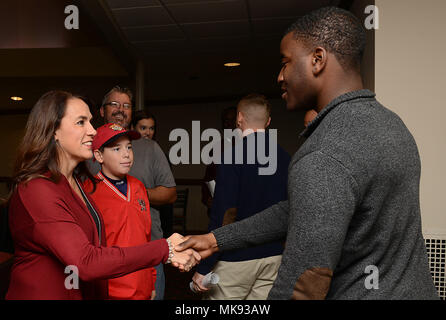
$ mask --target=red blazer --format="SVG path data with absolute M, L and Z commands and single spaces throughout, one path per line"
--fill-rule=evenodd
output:
M 10 201 L 9 214 L 10 227 L 15 249 L 15 258 L 12 268 L 9 289 L 5 299 L 108 299 L 106 279 L 121 276 L 145 268 L 155 266 L 168 259 L 168 246 L 166 241 L 162 239 L 137 246 L 124 248 L 116 247 L 106 247 L 104 229 L 102 226 L 101 242 L 99 243 L 98 231 L 91 215 L 84 203 L 70 186 L 66 178 L 62 176 L 58 184 L 43 178 L 33 179 L 25 185 L 19 185 Z M 75 266 L 79 273 L 79 290 L 65 285 L 67 277 L 73 276 L 72 272 L 65 273 L 66 266 Z M 97 207 L 87 194 L 90 201 L 98 213 Z

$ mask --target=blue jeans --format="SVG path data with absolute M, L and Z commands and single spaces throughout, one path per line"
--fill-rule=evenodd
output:
M 156 278 L 155 287 L 156 295 L 154 300 L 163 300 L 164 298 L 165 284 L 165 277 L 163 268 L 163 264 L 162 263 L 154 267 L 156 271 Z

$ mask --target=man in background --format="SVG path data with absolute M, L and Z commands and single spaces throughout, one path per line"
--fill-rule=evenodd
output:
M 236 120 L 237 126 L 243 133 L 243 164 L 236 164 L 234 160 L 237 147 L 232 147 L 233 163 L 222 163 L 217 166 L 217 173 L 215 193 L 210 216 L 209 231 L 234 222 L 243 220 L 287 198 L 287 173 L 290 157 L 280 146 L 270 150 L 269 134 L 264 130 L 269 126 L 271 119 L 270 114 L 271 108 L 268 101 L 263 95 L 252 94 L 245 97 L 238 103 Z M 283 242 L 276 241 L 254 247 L 216 254 L 200 263 L 193 278 L 193 285 L 196 292 L 207 292 L 204 298 L 214 300 L 265 300 L 277 275 L 283 251 Z M 260 163 L 258 157 L 259 149 L 270 157 L 276 157 L 276 171 L 270 175 L 263 175 L 259 174 Z M 210 290 L 202 286 L 203 277 L 212 270 L 221 277 L 219 283 Z M 251 165 L 247 159 L 256 159 Z

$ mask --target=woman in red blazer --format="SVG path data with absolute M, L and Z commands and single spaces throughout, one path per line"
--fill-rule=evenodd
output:
M 96 132 L 90 123 L 92 117 L 88 107 L 80 98 L 63 91 L 51 91 L 42 96 L 33 108 L 28 119 L 26 130 L 16 161 L 13 178 L 13 188 L 9 204 L 10 226 L 15 248 L 15 258 L 11 274 L 7 299 L 104 299 L 108 298 L 106 279 L 120 276 L 161 263 L 171 263 L 182 271 L 187 271 L 201 259 L 195 251 L 175 252 L 173 248 L 183 238 L 176 233 L 168 239 L 155 240 L 138 246 L 122 248 L 118 247 L 106 247 L 103 220 L 94 203 L 87 193 L 83 191 L 79 182 L 81 178 L 93 179 L 83 161 L 92 157 L 91 143 Z

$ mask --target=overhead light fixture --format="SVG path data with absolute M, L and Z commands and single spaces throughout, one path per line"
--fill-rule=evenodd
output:
M 236 62 L 228 62 L 230 63 L 225 63 L 224 66 L 229 67 L 235 67 L 240 66 L 240 63 Z
M 24 99 L 21 97 L 17 96 L 13 96 L 9 98 L 11 98 L 11 100 L 17 101 L 21 101 Z

